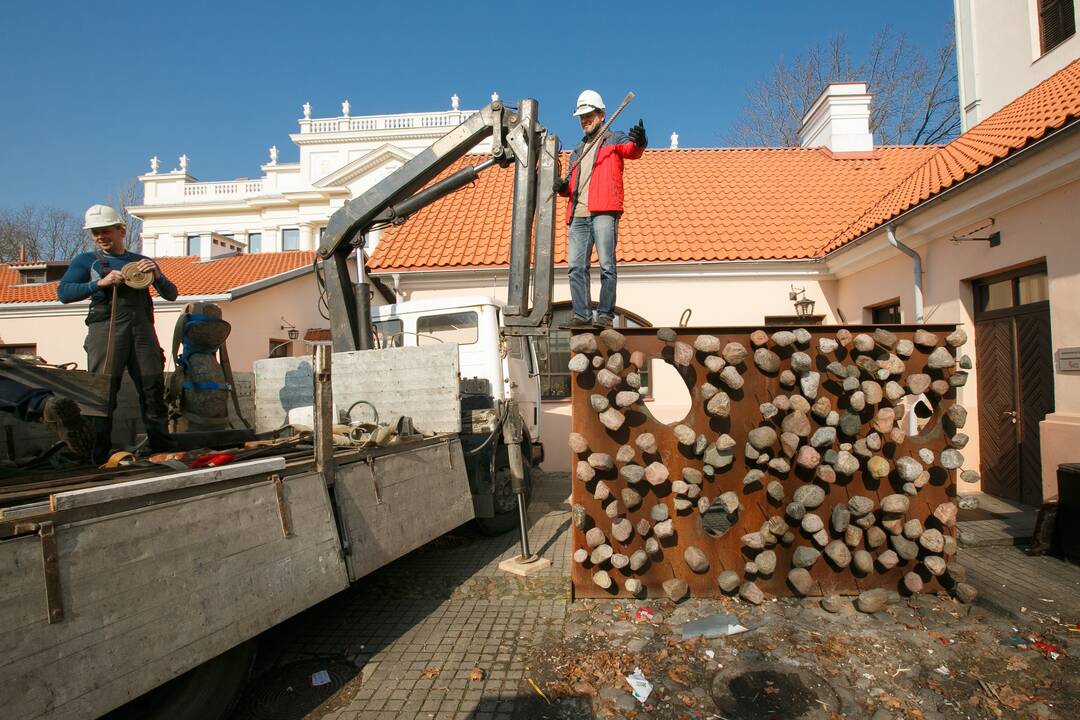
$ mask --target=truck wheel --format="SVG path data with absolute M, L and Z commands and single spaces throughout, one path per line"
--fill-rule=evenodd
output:
M 493 479 L 493 497 L 495 516 L 488 518 L 476 518 L 475 523 L 482 534 L 491 537 L 497 536 L 516 529 L 518 525 L 517 497 L 512 488 L 508 454 L 505 446 L 499 445 L 495 461 L 495 475 Z M 531 495 L 531 465 L 529 461 L 529 446 L 526 442 L 522 450 L 525 458 L 524 467 L 525 493 L 527 503 Z
M 220 720 L 227 717 L 238 701 L 248 679 L 255 657 L 256 642 L 253 638 L 181 675 L 104 716 L 103 720 Z

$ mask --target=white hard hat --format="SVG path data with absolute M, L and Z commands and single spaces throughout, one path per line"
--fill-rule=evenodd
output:
M 126 225 L 125 221 L 122 219 L 115 209 L 107 205 L 96 204 L 92 206 L 86 211 L 85 216 L 84 229 L 89 230 L 97 228 L 108 227 L 118 225 Z
M 576 109 L 573 116 L 580 116 L 598 110 L 604 110 L 605 106 L 604 102 L 600 94 L 593 90 L 585 90 L 578 96 Z

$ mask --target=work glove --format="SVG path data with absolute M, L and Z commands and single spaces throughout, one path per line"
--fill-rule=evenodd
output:
M 554 192 L 561 194 L 568 192 L 569 181 L 567 177 L 556 176 L 554 182 Z
M 638 124 L 630 128 L 628 135 L 635 145 L 643 149 L 647 147 L 648 141 L 642 120 L 640 118 Z

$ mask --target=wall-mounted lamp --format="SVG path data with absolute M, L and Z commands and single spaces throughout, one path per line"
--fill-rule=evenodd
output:
M 289 341 L 293 341 L 299 338 L 299 332 L 297 328 L 282 317 L 282 323 L 281 330 L 286 330 Z
M 816 302 L 805 297 L 805 288 L 795 288 L 792 284 L 789 298 L 793 303 L 795 308 L 796 314 L 799 318 L 808 318 L 812 316 Z

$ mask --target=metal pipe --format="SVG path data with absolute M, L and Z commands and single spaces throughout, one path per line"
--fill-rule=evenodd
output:
M 419 191 L 414 195 L 387 209 L 378 219 L 395 223 L 403 221 L 410 215 L 451 193 L 465 186 L 475 182 L 480 172 L 489 168 L 495 163 L 494 159 L 489 159 L 474 166 L 465 167 L 442 180 Z
M 915 316 L 916 323 L 924 323 L 922 275 L 922 260 L 918 252 L 898 240 L 896 236 L 894 224 L 890 223 L 886 228 L 887 240 L 892 246 L 912 258 L 914 277 L 914 294 Z

